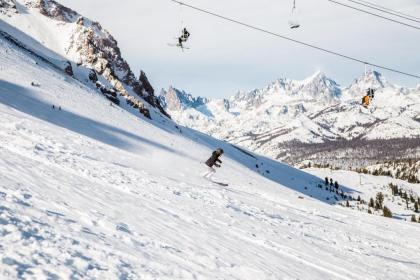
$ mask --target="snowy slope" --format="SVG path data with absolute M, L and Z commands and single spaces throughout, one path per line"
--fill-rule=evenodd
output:
M 72 76 L 100 92 L 112 102 L 132 111 L 136 111 L 149 118 L 158 118 L 162 115 L 167 116 L 154 94 L 154 90 L 143 71 L 136 77 L 129 65 L 123 58 L 115 38 L 97 22 L 92 21 L 72 10 L 52 0 L 12 0 L 8 1 L 2 0 L 0 4 L 0 31 L 2 36 L 12 36 L 19 44 L 43 57 Z
M 420 225 L 366 214 L 326 203 L 324 192 L 315 187 L 322 179 L 280 163 L 244 151 L 200 133 L 181 127 L 166 119 L 147 120 L 109 103 L 101 94 L 0 37 L 0 208 L 0 279 L 296 279 L 418 279 L 420 272 L 419 241 Z M 205 169 L 202 163 L 216 146 L 224 148 L 223 165 L 214 180 L 230 183 L 228 187 L 222 187 L 199 177 Z M 349 195 L 357 192 L 350 183 L 344 188 Z
M 384 196 L 384 205 L 390 209 L 394 218 L 410 221 L 412 215 L 415 215 L 417 222 L 420 217 L 415 211 L 414 203 L 410 201 L 407 209 L 407 204 L 405 200 L 398 195 L 393 195 L 389 183 L 397 186 L 405 192 L 412 195 L 415 200 L 418 201 L 420 194 L 420 184 L 412 184 L 401 180 L 395 179 L 385 176 L 375 176 L 364 174 L 360 174 L 352 171 L 311 168 L 307 168 L 305 171 L 321 178 L 329 177 L 336 181 L 345 186 L 351 185 L 353 190 L 353 195 L 354 200 L 349 200 L 351 208 L 368 213 L 368 203 L 371 198 L 375 200 L 378 193 L 381 192 Z M 375 211 L 372 207 L 369 209 L 377 215 L 382 215 L 384 211 L 380 210 Z M 337 196 L 334 192 L 329 194 L 332 201 Z M 363 204 L 356 201 L 359 196 L 363 200 L 367 203 Z M 337 204 L 346 205 L 342 201 Z M 328 196 L 328 191 L 324 193 Z M 324 183 L 320 185 L 324 187 Z
M 420 121 L 420 92 L 416 89 L 405 88 L 391 84 L 379 72 L 369 71 L 367 74 L 356 80 L 348 87 L 342 87 L 320 72 L 300 82 L 288 79 L 280 79 L 265 88 L 248 92 L 240 92 L 228 100 L 218 100 L 195 98 L 197 100 L 204 100 L 202 104 L 193 104 L 183 101 L 188 94 L 172 88 L 161 93 L 160 97 L 167 110 L 177 122 L 209 134 L 217 138 L 225 140 L 277 159 L 282 159 L 294 164 L 311 158 L 316 149 L 329 149 L 331 153 L 320 158 L 337 156 L 331 152 L 337 152 L 337 142 L 346 143 L 349 152 L 356 147 L 367 145 L 369 141 L 380 140 L 389 141 L 387 145 L 383 145 L 374 150 L 378 157 L 368 159 L 374 162 L 385 159 L 380 156 L 385 151 L 392 151 L 401 157 L 420 158 Z M 365 109 L 359 104 L 367 88 L 373 88 L 377 90 L 370 109 Z M 394 140 L 401 140 L 400 143 L 407 142 L 405 146 L 392 144 Z M 294 156 L 289 156 L 298 149 L 303 151 Z M 417 141 L 413 152 L 413 139 Z M 183 106 L 172 106 L 180 102 Z

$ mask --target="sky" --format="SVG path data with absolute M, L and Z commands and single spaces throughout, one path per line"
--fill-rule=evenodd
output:
M 238 90 L 247 91 L 264 87 L 279 78 L 304 79 L 319 70 L 345 87 L 364 73 L 364 65 L 353 62 L 308 48 L 191 10 L 167 0 L 57 0 L 93 20 L 99 21 L 117 39 L 123 55 L 137 75 L 141 69 L 145 71 L 156 91 L 171 86 L 184 90 L 196 96 L 203 96 L 216 98 L 233 96 Z M 290 30 L 288 23 L 293 18 L 291 12 L 293 0 L 231 0 L 227 1 L 213 0 L 184 0 L 184 2 L 290 37 L 367 61 L 415 74 L 420 75 L 420 30 L 407 27 L 346 8 L 332 3 L 327 0 L 297 0 L 297 19 L 301 25 L 300 29 Z M 420 18 L 420 0 L 368 0 L 368 1 L 415 16 Z M 412 87 L 420 84 L 420 80 L 377 69 L 372 69 L 379 71 L 392 82 L 401 85 Z M 179 35 L 181 26 L 186 26 L 192 34 L 188 45 L 189 49 L 184 52 L 167 44 L 175 44 L 175 38 Z M 338 0 L 350 4 L 347 0 Z

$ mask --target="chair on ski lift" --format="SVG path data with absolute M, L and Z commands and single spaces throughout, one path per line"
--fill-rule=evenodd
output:
M 372 100 L 374 98 L 375 90 L 376 89 L 368 88 L 366 92 L 367 93 L 367 97 L 368 95 Z
M 168 45 L 172 47 L 177 47 L 181 49 L 184 52 L 185 49 L 190 49 L 187 47 L 185 47 L 185 44 L 188 40 L 191 34 L 190 33 L 185 26 L 183 17 L 183 13 L 182 8 L 183 4 L 180 3 L 180 8 L 179 12 L 180 20 L 181 34 L 179 37 L 175 37 L 176 43 L 169 43 Z
M 296 0 L 294 0 L 293 3 L 292 13 L 291 18 L 289 21 L 289 25 L 291 29 L 296 29 L 300 27 L 300 24 L 297 19 L 296 2 Z

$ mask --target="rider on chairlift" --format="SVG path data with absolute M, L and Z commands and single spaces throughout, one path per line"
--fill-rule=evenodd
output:
M 187 42 L 187 41 L 190 36 L 190 34 L 186 28 L 184 27 L 182 31 L 182 33 L 181 35 L 178 39 L 178 46 L 182 48 L 183 48 L 183 43 Z
M 366 92 L 366 95 L 363 97 L 362 102 L 362 106 L 365 106 L 363 107 L 368 108 L 368 105 L 369 107 L 371 101 L 374 97 L 375 89 L 369 88 L 368 88 Z

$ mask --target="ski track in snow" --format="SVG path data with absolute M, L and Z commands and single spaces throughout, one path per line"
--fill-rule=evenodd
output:
M 223 275 L 230 279 L 278 279 L 278 274 L 290 279 L 301 278 L 310 279 L 367 279 L 347 268 L 349 261 L 360 262 L 360 253 L 374 260 L 391 262 L 399 267 L 419 269 L 418 257 L 413 259 L 399 255 L 399 243 L 392 244 L 388 239 L 365 238 L 362 233 L 349 235 L 345 230 L 353 225 L 346 222 L 349 216 L 326 213 L 322 215 L 303 209 L 289 208 L 289 201 L 265 201 L 259 193 L 251 188 L 244 191 L 238 183 L 226 188 L 216 186 L 204 180 L 199 184 L 191 184 L 102 160 L 100 155 L 110 148 L 60 129 L 53 135 L 44 125 L 34 126 L 34 121 L 5 114 L 2 108 L 1 118 L 9 120 L 1 125 L 1 205 L 2 243 L 15 245 L 9 248 L 2 246 L 3 255 L 2 264 L 10 275 L 40 277 L 51 276 L 78 277 L 95 279 L 104 275 L 114 275 L 127 279 L 145 276 L 162 279 L 178 278 L 192 279 L 200 275 L 205 278 Z M 307 269 L 299 274 L 296 270 L 296 266 Z M 326 231 L 326 221 L 335 231 Z M 420 248 L 412 246 L 413 253 Z M 12 139 L 22 139 L 19 143 Z
M 256 159 L 286 182 L 299 182 L 284 186 L 250 168 L 257 160 L 221 142 L 184 128 L 182 135 L 169 124 L 147 122 L 119 108 L 111 107 L 105 99 L 77 82 L 51 69 L 42 62 L 34 63 L 34 59 L 0 39 L 0 66 L 0 128 L 0 278 L 6 279 L 324 279 L 420 279 L 419 225 L 370 215 L 331 205 L 315 198 L 318 190 L 304 194 L 290 186 L 314 187 L 316 177 L 302 176 L 302 172 L 264 158 Z M 220 145 L 226 150 L 223 166 L 216 174 L 216 181 L 228 181 L 230 186 L 222 187 L 199 177 L 205 168 L 200 162 L 210 155 L 211 149 Z M 63 111 L 52 110 L 51 104 L 62 105 Z M 33 80 L 40 84 L 39 88 L 29 87 Z

